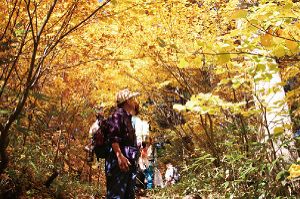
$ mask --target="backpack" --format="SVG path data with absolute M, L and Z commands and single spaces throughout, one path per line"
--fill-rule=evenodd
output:
M 108 134 L 109 128 L 108 119 L 105 119 L 101 120 L 97 120 L 98 122 L 99 127 L 93 136 L 93 141 L 94 151 L 98 160 L 101 159 L 105 158 L 107 157 L 109 153 L 109 149 Z
M 173 167 L 173 177 L 172 178 L 176 181 L 174 182 L 178 182 L 180 179 L 180 174 L 178 172 L 177 168 Z

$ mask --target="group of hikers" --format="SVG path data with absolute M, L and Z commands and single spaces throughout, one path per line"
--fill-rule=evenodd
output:
M 158 167 L 156 158 L 155 153 L 155 145 L 151 144 L 151 140 L 150 142 L 143 142 L 140 149 L 141 153 L 139 158 L 138 161 L 138 167 L 137 174 L 136 187 L 141 189 L 142 190 L 147 189 L 151 189 L 154 187 L 158 187 L 162 188 L 166 186 L 175 184 L 179 179 L 179 174 L 176 167 L 174 167 L 170 161 L 166 163 L 165 179 L 164 181 L 160 171 Z
M 162 175 L 159 170 L 155 165 L 155 161 L 153 157 L 154 150 L 151 141 L 145 142 L 138 141 L 135 131 L 135 126 L 132 119 L 137 116 L 139 112 L 139 103 L 137 98 L 140 94 L 136 92 L 131 92 L 128 88 L 117 92 L 116 99 L 117 107 L 112 110 L 108 117 L 104 117 L 103 109 L 98 110 L 96 122 L 91 126 L 90 131 L 91 142 L 87 149 L 90 153 L 89 154 L 88 161 L 92 161 L 94 152 L 98 160 L 100 157 L 105 159 L 106 193 L 106 199 L 131 199 L 135 198 L 135 192 L 140 189 L 150 189 L 154 187 L 162 187 L 171 185 L 178 181 L 179 176 L 176 168 L 169 162 L 166 164 L 165 183 L 163 183 Z

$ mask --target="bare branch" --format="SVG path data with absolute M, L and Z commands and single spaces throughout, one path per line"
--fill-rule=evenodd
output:
M 22 39 L 22 43 L 21 44 L 18 52 L 11 67 L 9 72 L 8 73 L 8 74 L 5 79 L 0 91 L 0 99 L 2 95 L 5 87 L 9 79 L 13 69 L 15 68 L 20 56 L 21 56 L 23 48 L 25 44 L 26 38 L 29 31 L 29 24 L 26 29 L 25 33 Z
M 67 31 L 58 38 L 51 46 L 47 46 L 44 50 L 44 55 L 41 57 L 42 61 L 43 61 L 46 56 L 60 43 L 62 39 L 77 29 L 87 21 L 95 14 L 112 0 L 107 0 L 105 3 L 100 6 L 95 10 L 87 17 L 82 21 L 69 30 Z M 57 33 L 55 37 L 65 28 L 68 26 L 64 26 L 64 22 L 65 23 L 67 24 L 70 20 L 72 15 L 72 11 L 70 14 L 71 15 L 67 15 L 65 20 L 60 29 Z M 75 9 L 76 4 L 72 4 L 75 6 L 71 9 Z
M 111 1 L 112 0 L 108 0 L 100 6 L 95 10 L 87 17 L 79 23 L 73 27 L 60 37 L 54 44 L 51 49 L 51 51 L 54 47 L 58 46 L 57 45 L 61 40 L 72 32 L 79 28 L 82 25 L 87 21 L 101 9 Z
M 57 2 L 57 0 L 54 0 L 48 12 L 44 21 L 37 34 L 37 40 L 39 40 L 43 31 L 51 16 L 51 13 L 52 15 L 54 9 Z
M 30 0 L 28 0 L 28 2 L 25 0 L 24 0 L 26 4 L 28 19 L 29 17 L 29 22 L 32 32 L 31 30 L 32 36 L 32 38 L 34 42 L 34 45 L 37 45 L 37 42 L 34 31 L 34 27 L 31 14 L 30 11 Z M 35 9 L 34 12 L 36 11 Z
M 16 0 L 14 4 L 13 8 L 9 16 L 9 19 L 7 23 L 3 33 L 0 38 L 0 41 L 3 39 L 6 33 L 12 19 L 12 17 L 16 9 L 16 8 L 18 1 L 19 0 Z
M 238 52 L 228 52 L 218 53 L 214 53 L 198 52 L 201 50 L 197 50 L 197 51 L 193 53 L 194 55 L 198 54 L 207 55 L 215 56 L 220 55 L 240 55 L 244 54 L 251 55 L 255 56 L 264 57 L 275 59 L 274 57 L 261 54 L 257 53 L 245 52 L 244 51 Z

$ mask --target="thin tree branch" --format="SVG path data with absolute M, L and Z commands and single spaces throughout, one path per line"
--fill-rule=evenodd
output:
M 26 4 L 27 12 L 29 18 L 29 22 L 32 32 L 31 30 L 32 36 L 32 38 L 34 42 L 34 45 L 36 45 L 37 41 L 35 36 L 33 23 L 32 18 L 30 11 L 30 0 L 28 0 L 28 2 L 25 0 L 24 0 Z
M 261 27 L 253 24 L 247 19 L 246 19 L 249 24 L 254 27 L 261 31 L 262 31 L 266 34 L 270 35 L 274 37 L 280 38 L 291 41 L 298 42 L 299 44 L 300 40 L 292 39 L 288 38 L 273 34 L 265 30 Z
M 238 52 L 229 52 L 217 53 L 213 53 L 199 52 L 199 50 L 198 50 L 192 54 L 194 54 L 194 55 L 198 54 L 207 55 L 215 56 L 220 55 L 239 55 L 244 54 L 257 56 L 270 58 L 274 59 L 274 57 L 261 54 L 248 52 L 242 52 L 244 51 Z
M 108 0 L 100 6 L 95 10 L 87 17 L 76 25 L 69 30 L 64 34 L 60 36 L 60 37 L 54 44 L 51 48 L 51 51 L 61 40 L 72 32 L 79 28 L 79 27 L 87 21 L 95 14 L 107 4 L 112 0 Z
M 15 58 L 10 70 L 7 75 L 1 88 L 0 93 L 0 99 L 4 91 L 4 89 L 9 79 L 13 69 L 15 68 L 20 56 L 21 56 L 23 48 L 25 44 L 25 41 L 29 30 L 29 26 L 28 24 L 25 32 L 25 33 L 23 37 L 22 42 L 20 46 L 19 50 Z
M 0 38 L 0 41 L 3 39 L 7 31 L 9 26 L 12 19 L 12 17 L 15 11 L 18 1 L 19 0 L 16 0 L 14 4 L 13 8 L 9 16 L 9 19 L 6 25 L 3 33 Z
M 57 2 L 57 0 L 54 0 L 50 8 L 47 13 L 46 17 L 44 21 L 37 34 L 37 40 L 39 41 L 40 38 L 43 31 L 51 16 L 51 14 L 52 14 Z

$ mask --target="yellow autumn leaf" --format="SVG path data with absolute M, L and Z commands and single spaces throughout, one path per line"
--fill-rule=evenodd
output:
M 231 18 L 232 19 L 236 19 L 245 18 L 246 17 L 248 12 L 246 11 L 248 10 L 236 10 L 232 13 Z
M 282 29 L 278 29 L 276 32 L 277 35 L 279 36 L 283 36 L 284 34 L 284 30 Z
M 261 43 L 264 47 L 268 47 L 272 46 L 273 42 L 273 37 L 272 36 L 268 34 L 263 34 L 265 35 L 261 35 L 260 38 Z
M 288 179 L 292 179 L 295 178 L 300 177 L 300 165 L 292 164 L 289 169 L 288 172 L 289 170 L 290 176 L 289 174 Z
M 201 47 L 205 46 L 205 42 L 203 41 L 197 41 L 197 45 L 200 47 Z
M 224 64 L 230 61 L 230 54 L 220 54 L 222 55 L 217 55 L 217 63 L 220 64 Z
M 185 68 L 190 64 L 183 58 L 181 58 L 179 61 L 179 68 Z
M 277 57 L 282 57 L 286 54 L 285 51 L 284 47 L 280 45 L 281 46 L 277 46 L 277 47 L 273 49 L 273 54 Z
M 202 57 L 197 57 L 193 60 L 193 64 L 197 67 L 201 66 L 202 64 Z
M 274 135 L 275 137 L 281 135 L 283 132 L 284 134 L 284 128 L 282 127 L 275 127 L 274 130 Z
M 299 47 L 298 43 L 294 41 L 286 40 L 285 43 L 286 41 L 286 45 L 288 49 L 289 49 L 294 53 L 296 53 L 297 52 Z
M 290 10 L 290 8 L 291 10 L 293 6 L 293 2 L 291 1 L 286 1 L 286 5 L 285 3 L 284 9 Z

